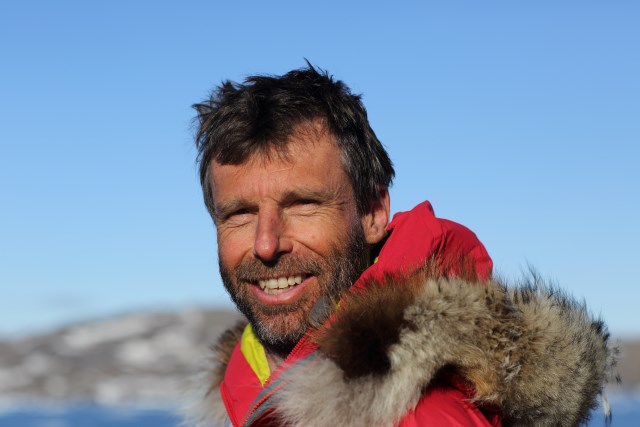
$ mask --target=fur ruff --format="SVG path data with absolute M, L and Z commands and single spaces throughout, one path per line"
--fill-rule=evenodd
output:
M 247 321 L 243 320 L 237 322 L 234 326 L 222 334 L 215 345 L 211 346 L 212 354 L 199 374 L 193 378 L 190 394 L 195 393 L 195 396 L 189 396 L 189 402 L 184 408 L 185 419 L 181 425 L 186 426 L 202 427 L 223 426 L 226 418 L 226 410 L 219 389 L 221 383 L 224 377 L 225 371 L 235 347 L 240 340 Z
M 390 278 L 384 283 L 374 284 L 365 291 L 352 293 L 343 300 L 332 321 L 317 331 L 313 338 L 320 348 L 322 356 L 314 361 L 312 368 L 297 373 L 290 382 L 276 394 L 276 414 L 285 426 L 391 426 L 397 424 L 408 411 L 416 405 L 426 389 L 442 370 L 454 368 L 476 388 L 476 403 L 496 405 L 502 409 L 504 426 L 574 426 L 585 422 L 614 365 L 615 351 L 609 347 L 607 330 L 602 322 L 593 318 L 583 306 L 555 289 L 536 283 L 510 289 L 499 282 L 471 283 L 458 279 L 434 279 L 423 272 L 402 280 Z M 213 410 L 211 396 L 219 398 L 217 390 L 224 368 L 218 365 L 219 375 L 209 383 L 208 400 L 202 406 L 209 415 L 200 419 L 208 419 Z

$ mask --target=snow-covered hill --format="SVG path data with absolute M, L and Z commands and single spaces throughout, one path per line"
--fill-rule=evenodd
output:
M 88 401 L 103 404 L 130 404 L 175 401 L 180 399 L 187 381 L 196 371 L 207 354 L 208 348 L 222 331 L 240 318 L 235 312 L 207 309 L 192 309 L 179 312 L 138 313 L 74 325 L 46 334 L 9 341 L 0 341 L 0 402 L 5 404 L 28 401 Z

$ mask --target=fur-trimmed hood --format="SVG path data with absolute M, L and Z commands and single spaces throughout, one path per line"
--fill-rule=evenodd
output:
M 331 322 L 317 331 L 312 338 L 319 347 L 320 356 L 314 359 L 312 370 L 295 364 L 297 371 L 276 394 L 276 414 L 285 425 L 308 426 L 393 426 L 417 403 L 424 391 L 443 369 L 453 368 L 476 389 L 475 402 L 494 405 L 502 409 L 503 425 L 575 426 L 585 422 L 614 365 L 615 352 L 609 345 L 605 325 L 589 314 L 585 307 L 557 290 L 532 281 L 519 287 L 508 287 L 497 281 L 473 283 L 458 279 L 434 278 L 422 272 L 403 279 L 389 278 L 381 283 L 374 283 L 365 291 L 352 292 L 341 303 Z M 239 336 L 237 327 L 235 333 L 230 332 L 216 345 L 215 366 L 209 371 L 206 381 L 206 397 L 196 409 L 198 419 L 205 425 L 221 415 L 214 413 L 223 409 L 218 391 L 226 363 Z

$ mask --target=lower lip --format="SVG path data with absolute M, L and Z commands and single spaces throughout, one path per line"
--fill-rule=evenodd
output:
M 257 285 L 252 285 L 252 291 L 259 301 L 266 304 L 287 304 L 292 302 L 299 298 L 304 289 L 309 283 L 310 280 L 314 280 L 314 277 L 309 277 L 301 283 L 291 287 L 282 292 L 275 294 L 270 294 L 264 291 Z

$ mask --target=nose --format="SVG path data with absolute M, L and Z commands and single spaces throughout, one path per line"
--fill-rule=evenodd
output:
M 254 256 L 259 259 L 266 262 L 274 261 L 284 253 L 292 251 L 290 239 L 284 236 L 286 226 L 277 208 L 262 208 L 258 214 L 258 220 L 254 244 Z

